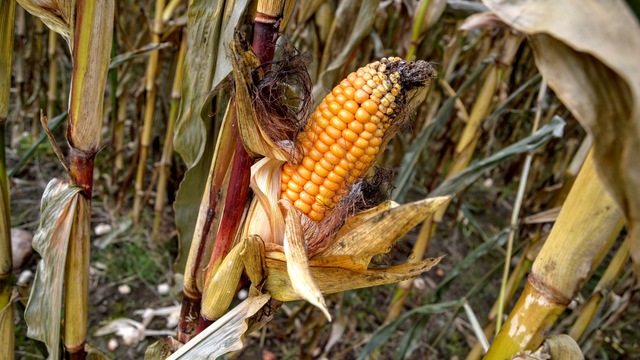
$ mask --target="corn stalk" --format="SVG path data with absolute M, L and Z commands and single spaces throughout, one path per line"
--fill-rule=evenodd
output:
M 63 333 L 64 345 L 69 359 L 81 359 L 86 356 L 85 347 L 88 313 L 90 202 L 92 192 L 94 160 L 99 148 L 102 124 L 104 91 L 109 62 L 114 14 L 114 2 L 110 0 L 60 2 L 51 7 L 46 7 L 37 2 L 21 0 L 20 4 L 31 13 L 39 17 L 50 28 L 62 34 L 68 42 L 73 63 L 67 132 L 67 138 L 70 148 L 70 165 L 62 156 L 56 144 L 52 141 L 54 148 L 71 179 L 72 185 L 65 185 L 54 179 L 43 197 L 43 211 L 54 207 L 55 211 L 43 215 L 34 245 L 44 259 L 40 263 L 25 315 L 29 328 L 28 335 L 45 342 L 52 358 L 58 358 L 60 306 L 64 297 L 64 324 Z M 66 201 L 54 200 L 61 192 Z M 59 252 L 54 259 L 47 252 Z M 46 127 L 46 118 L 42 119 Z
M 595 267 L 604 256 L 613 243 L 622 225 L 622 214 L 597 177 L 593 165 L 593 159 L 591 155 L 584 164 L 551 232 L 540 253 L 534 262 L 523 293 L 487 353 L 485 359 L 503 359 L 520 351 L 537 349 L 542 343 L 547 332 L 587 280 Z
M 0 333 L 3 339 L 0 345 L 0 359 L 14 359 L 14 310 L 12 305 L 13 297 L 13 290 L 11 282 L 12 260 L 11 231 L 9 188 L 5 159 L 5 134 L 6 122 L 9 114 L 10 82 L 11 76 L 14 34 L 15 1 L 2 1 L 0 5 Z
M 133 214 L 134 222 L 138 223 L 143 204 L 142 204 L 145 193 L 144 188 L 144 177 L 147 163 L 149 148 L 152 138 L 153 121 L 157 91 L 156 79 L 158 74 L 159 50 L 155 50 L 150 53 L 149 62 L 147 68 L 145 88 L 146 92 L 146 99 L 144 115 L 144 119 L 140 141 L 138 165 L 136 175 Z M 162 14 L 165 7 L 165 0 L 156 0 L 155 7 L 154 21 L 152 33 L 152 43 L 159 44 L 163 29 Z
M 156 194 L 155 207 L 155 215 L 153 229 L 153 238 L 157 239 L 162 221 L 162 216 L 165 205 L 166 197 L 166 190 L 168 182 L 173 153 L 173 142 L 175 123 L 178 113 L 181 97 L 181 92 L 183 68 L 186 51 L 186 34 L 184 34 L 182 39 L 178 56 L 171 95 L 171 104 L 162 156 L 160 161 L 157 166 L 159 175 Z

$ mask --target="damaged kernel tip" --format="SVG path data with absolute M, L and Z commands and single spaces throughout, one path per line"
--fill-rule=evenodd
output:
M 389 57 L 369 64 L 348 75 L 323 101 L 312 115 L 305 127 L 298 137 L 298 142 L 303 150 L 304 159 L 298 164 L 285 164 L 283 169 L 281 198 L 290 200 L 295 207 L 316 222 L 322 221 L 329 212 L 344 198 L 350 187 L 368 172 L 386 140 L 392 133 L 391 129 L 396 129 L 395 124 L 403 118 L 401 114 L 404 109 L 409 91 L 418 88 L 427 86 L 435 74 L 433 68 L 425 61 L 407 62 L 397 57 Z M 291 183 L 302 178 L 304 183 L 297 182 Z

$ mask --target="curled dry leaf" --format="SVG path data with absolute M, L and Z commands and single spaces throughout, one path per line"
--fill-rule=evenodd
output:
M 73 48 L 72 40 L 72 34 L 74 26 L 74 19 L 76 7 L 76 0 L 16 0 L 20 5 L 31 14 L 41 19 L 44 24 L 54 31 L 60 34 L 69 42 L 70 48 Z
M 60 180 L 54 179 L 47 185 L 42 198 L 40 223 L 33 240 L 33 248 L 43 257 L 38 264 L 36 275 L 25 312 L 25 320 L 28 326 L 27 336 L 45 343 L 49 352 L 49 359 L 57 359 L 61 358 L 60 349 L 60 332 L 61 310 L 63 303 L 63 285 L 67 255 L 67 251 L 78 208 L 87 205 L 88 200 L 80 193 L 82 189 Z
M 613 197 L 625 213 L 630 231 L 631 243 L 631 254 L 638 276 L 640 276 L 640 162 L 636 159 L 640 149 L 640 64 L 637 57 L 640 46 L 640 24 L 625 1 L 587 2 L 576 0 L 559 1 L 547 0 L 540 1 L 524 0 L 513 1 L 495 0 L 484 0 L 485 4 L 509 25 L 529 35 L 539 69 L 553 90 L 593 137 L 594 154 L 597 170 Z

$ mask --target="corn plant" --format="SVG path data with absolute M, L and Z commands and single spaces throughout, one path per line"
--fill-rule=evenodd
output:
M 13 359 L 14 338 L 13 291 L 11 274 L 12 268 L 11 228 L 10 217 L 9 184 L 7 176 L 5 157 L 5 135 L 6 123 L 9 111 L 9 101 L 12 55 L 14 32 L 15 3 L 11 1 L 5 1 L 0 4 L 0 54 L 0 185 L 0 333 L 4 339 L 0 349 L 0 356 L 4 359 Z
M 74 73 L 72 77 L 67 134 L 70 147 L 69 164 L 58 150 L 61 161 L 72 182 L 52 181 L 43 195 L 41 224 L 34 241 L 34 248 L 43 256 L 25 313 L 25 318 L 29 326 L 29 336 L 45 342 L 51 359 L 60 358 L 59 341 L 63 337 L 65 350 L 70 358 L 85 358 L 88 312 L 90 201 L 92 192 L 94 160 L 100 144 L 100 132 L 102 121 L 102 108 L 111 42 L 114 5 L 113 1 L 60 3 L 54 8 L 47 8 L 38 3 L 21 1 L 23 7 L 43 20 L 47 25 L 61 34 L 68 42 L 74 64 Z M 57 11 L 61 16 L 53 16 L 51 11 Z M 48 123 L 44 119 L 45 131 Z M 61 318 L 64 306 L 64 320 Z

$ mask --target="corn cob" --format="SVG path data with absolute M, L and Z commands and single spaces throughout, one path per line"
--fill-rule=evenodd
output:
M 372 165 L 386 140 L 390 128 L 398 119 L 405 100 L 406 91 L 411 87 L 424 86 L 433 75 L 431 68 L 426 62 L 408 63 L 396 57 L 383 59 L 367 65 L 350 74 L 327 95 L 311 116 L 303 131 L 298 135 L 297 141 L 303 151 L 303 160 L 298 164 L 284 164 L 281 179 L 281 198 L 290 200 L 294 206 L 316 222 L 322 221 L 328 213 L 346 194 L 350 186 L 366 174 Z

